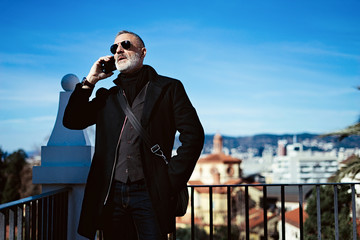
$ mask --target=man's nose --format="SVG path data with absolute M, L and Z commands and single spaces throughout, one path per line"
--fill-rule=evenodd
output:
M 117 44 L 116 54 L 117 53 L 123 53 L 124 52 L 124 48 L 120 45 L 122 44 Z

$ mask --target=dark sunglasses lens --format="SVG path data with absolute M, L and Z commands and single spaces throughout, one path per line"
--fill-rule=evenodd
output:
M 125 49 L 127 50 L 128 49 L 132 46 L 131 45 L 130 41 L 123 41 L 122 43 L 121 41 L 121 46 Z
M 110 48 L 111 53 L 114 54 L 116 53 L 118 45 L 117 44 L 113 44 Z
M 122 43 L 121 41 L 121 46 L 126 50 L 130 49 L 131 45 L 130 41 L 123 41 Z M 110 50 L 112 54 L 115 54 L 117 50 L 118 46 L 118 44 L 113 44 L 112 46 L 111 44 Z

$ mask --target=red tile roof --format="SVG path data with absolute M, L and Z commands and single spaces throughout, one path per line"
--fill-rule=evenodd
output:
M 231 179 L 225 182 L 224 184 L 227 185 L 232 185 L 241 184 L 242 183 L 242 179 L 240 178 L 236 178 L 238 179 Z
M 192 180 L 188 181 L 188 184 L 191 185 L 206 185 L 200 180 Z
M 213 188 L 213 193 L 224 194 L 228 193 L 227 192 L 227 187 L 216 187 L 216 184 L 212 184 Z M 236 179 L 231 179 L 222 184 L 218 184 L 221 185 L 233 185 L 240 184 L 242 183 L 242 179 L 240 178 Z M 199 193 L 209 193 L 209 187 L 194 187 L 195 191 Z M 191 180 L 187 183 L 190 185 L 207 185 L 200 180 Z M 230 190 L 232 193 L 233 188 L 231 186 Z
M 285 212 L 285 221 L 290 224 L 298 228 L 300 228 L 300 210 L 301 209 L 297 208 L 291 211 Z M 308 214 L 303 209 L 303 222 L 305 222 L 308 217 Z
M 186 213 L 183 217 L 176 217 L 176 223 L 183 224 L 189 224 L 190 226 L 191 222 L 191 215 L 190 213 Z M 195 216 L 194 219 L 194 223 L 198 225 L 202 225 L 204 224 L 201 218 Z M 191 208 L 187 209 L 190 210 L 190 209 Z
M 346 159 L 341 162 L 343 164 L 348 164 L 354 161 L 357 161 L 358 159 L 358 157 L 357 156 L 353 154 L 353 155 L 350 156 Z
M 251 229 L 255 227 L 260 226 L 264 221 L 264 213 L 263 209 L 257 208 L 253 208 L 249 210 L 249 228 Z M 267 212 L 267 220 L 269 220 L 275 217 L 277 215 L 273 214 L 275 213 Z M 241 228 L 243 228 L 245 227 L 245 223 L 241 223 Z
M 227 194 L 227 187 L 214 187 L 211 189 L 213 189 L 212 191 L 213 193 L 222 194 Z M 196 187 L 194 188 L 196 192 L 201 193 L 207 193 L 208 195 L 209 191 L 209 188 L 207 187 Z M 230 192 L 232 192 L 232 189 L 234 188 L 230 188 Z
M 226 155 L 223 153 L 218 153 L 214 154 L 210 154 L 204 157 L 199 159 L 198 162 L 201 163 L 213 162 L 232 163 L 240 163 L 243 161 L 240 159 L 236 158 L 229 156 L 231 155 Z

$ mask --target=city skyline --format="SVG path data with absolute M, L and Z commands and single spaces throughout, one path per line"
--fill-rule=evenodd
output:
M 256 2 L 240 1 L 184 1 L 180 3 L 160 1 L 154 2 L 138 1 L 125 3 L 110 1 L 101 4 L 95 1 L 64 1 L 51 3 L 47 1 L 23 2 L 1 1 L 3 12 L 0 17 L 3 36 L 0 40 L 0 148 L 9 152 L 22 148 L 28 151 L 36 146 L 46 144 L 45 140 L 50 134 L 55 123 L 62 77 L 69 73 L 76 74 L 80 79 L 87 74 L 92 64 L 98 57 L 110 54 L 109 49 L 117 32 L 123 29 L 134 31 L 144 39 L 148 52 L 144 63 L 151 65 L 161 74 L 182 80 L 208 135 L 219 132 L 223 135 L 242 136 L 265 133 L 281 134 L 286 133 L 293 134 L 305 132 L 324 133 L 338 130 L 354 123 L 359 119 L 359 109 L 360 91 L 355 88 L 360 85 L 360 14 L 360 2 L 356 1 L 275 1 L 260 1 Z M 111 87 L 113 77 L 100 83 L 97 87 Z

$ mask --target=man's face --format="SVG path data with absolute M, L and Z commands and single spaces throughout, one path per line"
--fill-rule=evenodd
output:
M 131 34 L 124 33 L 116 37 L 114 43 L 118 45 L 117 48 L 115 55 L 114 53 L 115 63 L 116 67 L 120 72 L 128 74 L 134 72 L 138 70 L 142 67 L 144 58 L 146 54 L 146 50 L 141 44 L 136 37 Z M 130 41 L 130 49 L 124 49 L 120 42 L 124 41 Z

